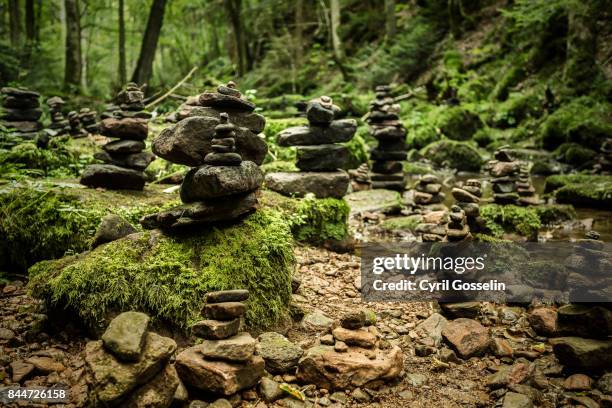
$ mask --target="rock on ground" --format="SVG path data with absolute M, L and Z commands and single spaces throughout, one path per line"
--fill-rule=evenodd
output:
M 459 318 L 448 323 L 442 331 L 442 335 L 447 342 L 453 347 L 462 358 L 467 359 L 473 356 L 481 355 L 489 348 L 490 337 L 487 329 L 475 320 L 463 318 Z
M 284 336 L 275 332 L 262 333 L 258 338 L 258 343 L 256 347 L 257 352 L 265 361 L 266 370 L 271 373 L 280 374 L 287 372 L 297 366 L 299 360 L 305 352 L 299 346 L 291 342 Z

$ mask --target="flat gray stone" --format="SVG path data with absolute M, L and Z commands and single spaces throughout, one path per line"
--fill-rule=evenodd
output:
M 268 173 L 265 178 L 267 188 L 277 192 L 286 196 L 304 197 L 308 192 L 314 194 L 316 198 L 341 198 L 346 194 L 349 184 L 349 178 L 347 173 L 343 171 L 335 171 L 333 172 L 294 172 L 296 173 L 284 172 Z
M 120 314 L 112 320 L 101 338 L 106 349 L 110 351 L 117 358 L 124 361 L 136 361 L 139 359 L 144 343 L 146 333 L 150 319 L 148 315 L 139 312 L 129 311 Z

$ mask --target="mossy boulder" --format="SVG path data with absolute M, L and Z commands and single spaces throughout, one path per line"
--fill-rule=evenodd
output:
M 491 120 L 491 124 L 496 127 L 503 128 L 515 127 L 529 117 L 539 118 L 543 112 L 544 102 L 543 97 L 535 92 L 531 91 L 526 93 L 514 93 L 504 102 L 497 106 L 496 111 Z
M 598 152 L 576 143 L 564 143 L 555 150 L 555 154 L 559 161 L 578 167 L 589 167 L 593 164 Z
M 576 175 L 557 175 L 549 176 L 546 180 L 545 191 L 554 194 L 557 202 L 571 204 L 578 207 L 585 207 L 604 208 L 608 209 L 612 207 L 612 176 L 600 175 L 574 174 Z
M 390 218 L 385 220 L 380 224 L 380 228 L 387 231 L 414 231 L 417 225 L 422 222 L 422 215 L 410 215 L 408 216 Z
M 467 143 L 450 140 L 441 140 L 427 146 L 421 150 L 422 156 L 427 158 L 438 166 L 454 168 L 461 171 L 479 171 L 482 164 L 483 160 L 478 150 Z
M 154 319 L 186 332 L 190 325 L 201 319 L 200 314 L 206 293 L 211 291 L 244 288 L 251 292 L 246 320 L 247 326 L 262 328 L 277 322 L 286 315 L 291 292 L 291 273 L 294 266 L 293 241 L 289 225 L 278 211 L 265 209 L 256 212 L 235 225 L 204 228 L 197 235 L 183 236 L 167 236 L 158 231 L 142 232 L 102 245 L 91 251 L 50 261 L 43 261 L 29 268 L 29 288 L 33 296 L 43 299 L 51 309 L 76 314 L 85 326 L 97 332 L 105 327 L 110 317 L 119 312 L 129 310 L 143 311 Z
M 409 131 L 406 139 L 408 148 L 416 149 L 420 149 L 428 145 L 441 139 L 441 136 L 436 130 L 433 126 L 421 126 L 410 130 Z
M 544 225 L 560 223 L 566 221 L 568 221 L 576 218 L 576 212 L 573 206 L 568 204 L 548 204 L 534 207 L 535 210 L 540 219 L 541 223 Z
M 539 216 L 534 207 L 521 207 L 513 205 L 507 205 L 489 204 L 480 207 L 480 215 L 484 220 L 487 228 L 493 236 L 500 237 L 507 232 L 516 233 L 531 238 L 535 238 L 542 224 Z
M 476 113 L 462 107 L 456 106 L 439 111 L 436 116 L 436 125 L 440 130 L 443 135 L 452 140 L 470 140 L 477 131 L 483 127 L 483 123 L 479 116 Z

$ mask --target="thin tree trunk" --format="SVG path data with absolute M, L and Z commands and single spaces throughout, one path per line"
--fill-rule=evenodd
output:
M 9 12 L 10 36 L 11 45 L 14 47 L 19 47 L 21 40 L 21 16 L 19 4 L 19 0 L 9 0 L 8 3 Z
M 388 39 L 395 37 L 396 33 L 396 27 L 395 4 L 395 0 L 385 0 L 384 4 L 385 10 L 385 16 L 386 34 Z
M 296 55 L 297 64 L 300 65 L 303 59 L 303 48 L 302 44 L 303 28 L 303 0 L 297 0 L 295 8 L 295 31 Z
M 166 0 L 154 0 L 149 15 L 146 28 L 143 39 L 139 56 L 135 70 L 132 76 L 132 81 L 142 85 L 147 84 L 151 79 L 153 68 L 153 63 L 163 22 Z
M 40 30 L 41 26 L 42 18 L 43 0 L 37 0 L 35 17 L 35 31 L 36 43 L 40 43 Z
M 35 42 L 36 38 L 35 23 L 36 25 L 35 17 L 34 0 L 26 0 L 25 5 L 25 16 L 26 38 L 28 43 L 32 43 Z
M 337 60 L 341 60 L 343 56 L 342 47 L 341 41 L 338 33 L 338 29 L 340 25 L 340 5 L 339 0 L 330 0 L 330 12 L 331 30 L 331 34 L 332 46 L 334 54 Z
M 65 48 L 65 67 L 64 84 L 66 89 L 80 90 L 82 75 L 81 31 L 80 26 L 80 13 L 78 0 L 64 0 L 66 29 Z
M 241 19 L 241 0 L 225 0 L 225 3 L 230 19 L 234 36 L 237 60 L 238 64 L 238 76 L 242 76 L 246 73 L 247 67 L 247 55 L 246 38 L 245 40 Z
M 119 16 L 118 15 L 119 31 L 119 58 L 118 65 L 119 82 L 122 87 L 127 81 L 126 55 L 125 34 L 125 15 L 124 0 L 119 0 L 118 10 Z

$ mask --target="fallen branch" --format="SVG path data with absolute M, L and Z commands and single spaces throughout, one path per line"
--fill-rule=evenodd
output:
M 145 106 L 147 110 L 148 109 L 149 109 L 165 99 L 169 96 L 187 81 L 191 76 L 197 69 L 197 66 L 194 66 L 184 78 L 180 81 L 166 93 Z

